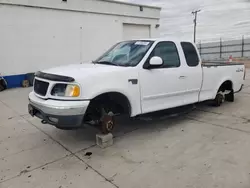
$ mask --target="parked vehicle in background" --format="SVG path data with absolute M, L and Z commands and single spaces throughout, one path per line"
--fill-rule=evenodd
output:
M 83 123 L 92 122 L 97 123 L 104 134 L 112 131 L 114 127 L 114 115 L 121 114 L 126 114 L 132 117 L 148 113 L 195 103 L 208 100 L 213 100 L 216 106 L 220 106 L 224 100 L 233 102 L 235 92 L 239 92 L 242 88 L 245 76 L 245 68 L 243 64 L 237 63 L 201 63 L 201 59 L 197 50 L 194 44 L 190 42 L 167 39 L 148 39 L 144 40 L 136 40 L 124 41 L 117 44 L 92 63 L 80 64 L 58 67 L 36 73 L 34 85 L 34 90 L 29 95 L 29 111 L 31 115 L 42 119 L 44 123 L 49 123 L 61 129 L 69 129 L 82 127 Z
M 6 89 L 7 88 L 7 84 L 4 78 L 0 75 L 0 92 Z

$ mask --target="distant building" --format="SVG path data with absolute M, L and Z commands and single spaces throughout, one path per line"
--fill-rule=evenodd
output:
M 159 37 L 159 31 L 160 7 L 155 7 L 119 2 L 107 0 L 33 0 L 0 0 L 0 74 L 4 76 L 8 83 L 8 87 L 14 87 L 19 86 L 26 73 L 33 72 L 43 69 L 63 65 L 90 61 L 95 59 L 115 43 L 121 40 L 140 38 Z

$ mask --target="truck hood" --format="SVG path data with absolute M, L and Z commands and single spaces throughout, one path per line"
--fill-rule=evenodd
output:
M 52 74 L 64 76 L 68 76 L 73 78 L 77 80 L 85 77 L 89 77 L 91 75 L 96 74 L 113 72 L 120 71 L 127 69 L 128 67 L 115 66 L 109 65 L 105 65 L 89 63 L 84 63 L 86 64 L 73 64 L 65 66 L 61 66 L 49 69 L 43 71 L 41 72 Z

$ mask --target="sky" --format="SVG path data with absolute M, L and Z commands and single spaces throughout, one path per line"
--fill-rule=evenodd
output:
M 161 16 L 160 26 L 161 36 L 174 36 L 183 39 L 192 40 L 193 36 L 193 15 L 191 14 L 192 10 L 201 9 L 201 11 L 198 15 L 197 24 L 197 41 L 217 41 L 220 37 L 224 40 L 235 39 L 241 38 L 243 34 L 250 39 L 250 0 L 119 0 L 122 1 L 135 3 L 142 4 L 153 5 L 162 7 Z

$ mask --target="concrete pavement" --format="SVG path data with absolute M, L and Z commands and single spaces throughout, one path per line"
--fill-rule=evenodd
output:
M 168 187 L 185 188 L 209 188 L 213 187 L 228 188 L 250 188 L 250 182 L 250 101 L 250 76 L 249 71 L 244 90 L 235 96 L 235 103 L 225 103 L 219 108 L 211 107 L 204 103 L 197 105 L 196 109 L 186 114 L 171 117 L 155 116 L 140 120 L 126 120 L 119 124 L 115 131 L 114 145 L 106 149 L 102 149 L 95 145 L 95 135 L 98 131 L 89 127 L 81 130 L 63 131 L 48 125 L 44 125 L 36 118 L 30 117 L 27 112 L 28 94 L 31 88 L 23 89 L 23 88 L 8 90 L 0 93 L 0 188 L 14 188 L 19 187 L 32 188 L 37 187 L 52 188 L 81 187 L 92 188 L 99 187 L 110 188 L 114 187 L 127 188 L 163 188 Z M 91 152 L 91 156 L 85 154 Z

